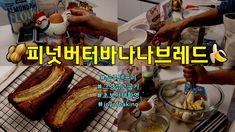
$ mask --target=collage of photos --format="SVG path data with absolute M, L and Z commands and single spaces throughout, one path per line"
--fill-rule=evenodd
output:
M 0 0 L 0 128 L 0 132 L 235 132 L 235 127 L 235 5 L 235 0 Z

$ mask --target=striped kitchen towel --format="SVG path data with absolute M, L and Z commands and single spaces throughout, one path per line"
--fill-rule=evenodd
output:
M 214 112 L 216 113 L 212 115 L 209 119 L 202 121 L 192 129 L 191 128 L 190 132 L 219 132 L 224 131 L 224 130 L 228 124 L 228 117 L 224 114 L 218 111 L 216 112 Z

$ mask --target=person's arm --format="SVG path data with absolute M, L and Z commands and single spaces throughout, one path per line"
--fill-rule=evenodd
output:
M 103 34 L 102 32 L 103 36 L 104 36 L 116 41 L 117 41 L 117 26 L 118 28 L 117 23 L 114 22 L 104 21 L 104 25 L 102 27 L 104 28 L 102 30 Z
M 195 16 L 190 17 L 176 23 L 170 23 L 166 24 L 162 27 L 159 30 L 154 37 L 152 41 L 153 44 L 155 44 L 157 40 L 163 40 L 163 42 L 168 40 L 169 42 L 169 44 L 171 44 L 178 38 L 180 38 L 180 35 L 183 30 L 188 27 L 193 26 L 206 26 L 218 24 L 222 22 L 222 18 L 220 14 L 219 16 L 219 12 L 218 9 L 211 9 L 206 12 Z
M 206 69 L 202 66 L 186 66 L 183 71 L 184 73 L 184 77 L 185 77 L 187 81 L 191 82 L 195 82 L 203 84 L 234 84 L 235 86 L 235 70 L 225 70 L 225 69 L 210 71 L 206 71 Z
M 68 20 L 70 23 L 68 30 L 73 31 L 77 31 L 90 34 L 96 36 L 102 36 L 107 37 L 116 41 L 117 41 L 117 23 L 104 20 L 86 11 L 77 9 L 71 9 L 72 16 L 69 18 L 68 19 Z
M 223 22 L 223 14 L 228 13 L 230 13 L 235 12 L 235 0 L 226 0 L 228 1 L 223 1 L 217 8 L 211 9 L 204 13 L 188 18 L 184 20 L 183 21 L 184 25 L 183 23 L 184 28 L 192 26 L 209 26 L 213 25 L 220 24 Z
M 235 70 L 229 70 L 221 69 L 223 70 L 208 71 L 206 75 L 206 79 L 204 81 L 205 84 L 231 84 L 235 85 Z
M 209 26 L 213 25 L 220 24 L 224 21 L 223 20 L 220 14 L 219 15 L 219 10 L 216 8 L 212 8 L 214 9 L 211 9 L 201 14 L 187 18 L 182 21 L 182 25 L 184 29 L 185 28 L 193 26 Z

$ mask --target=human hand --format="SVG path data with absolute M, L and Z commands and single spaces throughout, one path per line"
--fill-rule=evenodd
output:
M 159 30 L 155 35 L 152 41 L 153 45 L 154 44 L 159 40 L 161 42 L 166 42 L 168 40 L 170 45 L 179 38 L 182 31 L 183 31 L 184 27 L 183 21 L 179 21 L 181 22 L 174 23 L 164 24 L 164 25 L 162 24 L 160 29 Z
M 103 36 L 108 37 L 112 39 L 116 39 L 117 37 L 117 25 L 114 23 L 106 21 L 94 15 L 89 12 L 82 9 L 71 9 L 72 16 L 69 18 L 68 19 L 68 20 L 70 23 L 68 30 L 74 32 L 81 32 L 96 36 Z
M 185 79 L 189 82 L 203 83 L 207 83 L 206 82 L 208 78 L 207 77 L 207 73 L 206 69 L 202 66 L 185 66 L 183 70 Z

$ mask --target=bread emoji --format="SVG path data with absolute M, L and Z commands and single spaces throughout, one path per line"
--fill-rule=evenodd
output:
M 49 21 L 52 23 L 63 23 L 64 21 L 64 20 L 61 14 L 57 13 L 52 14 L 49 18 Z

